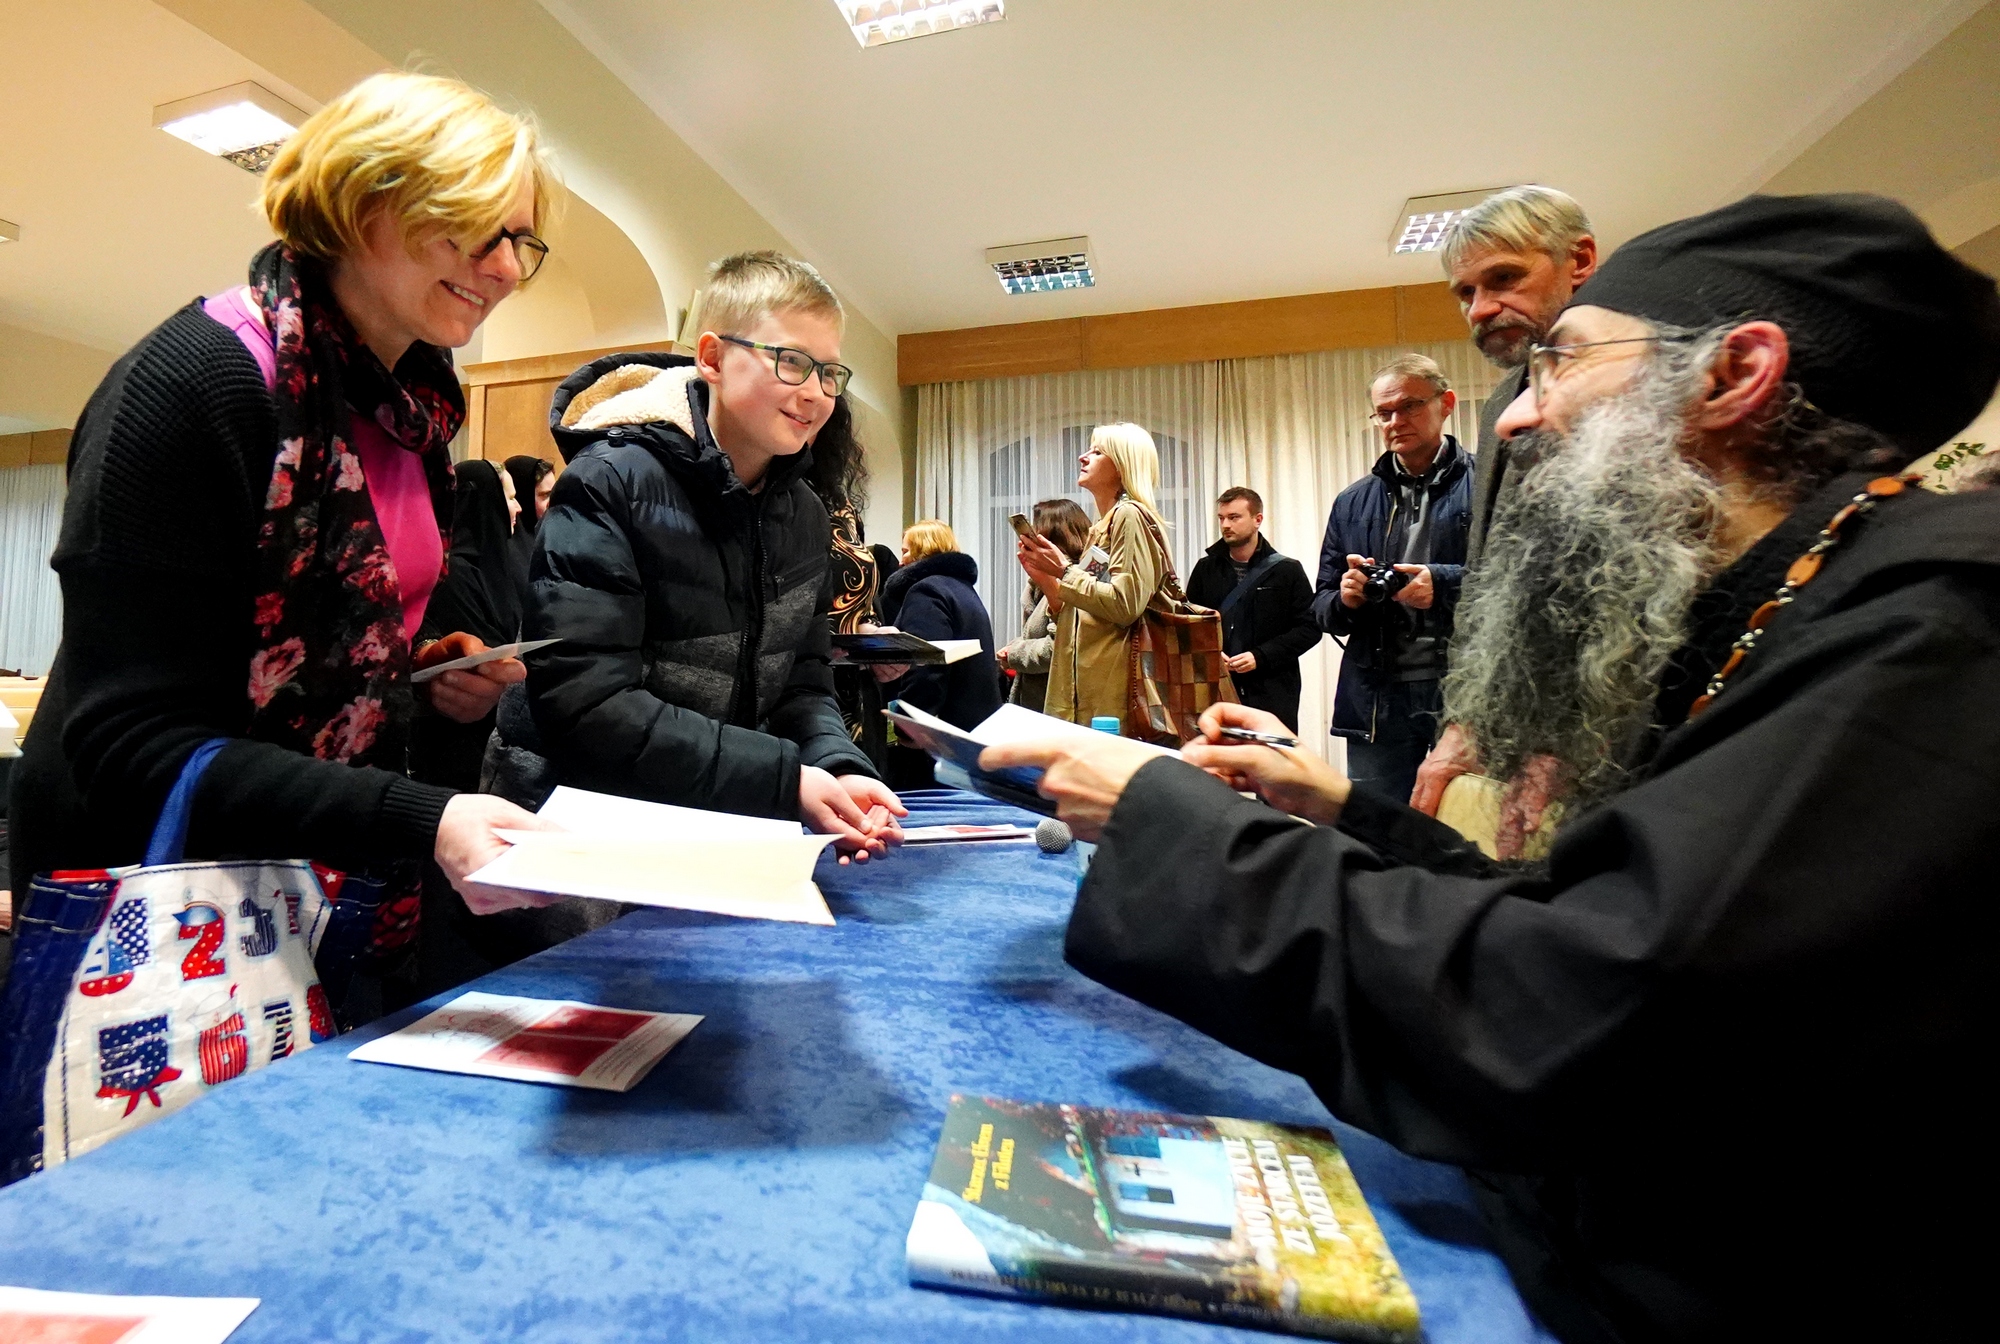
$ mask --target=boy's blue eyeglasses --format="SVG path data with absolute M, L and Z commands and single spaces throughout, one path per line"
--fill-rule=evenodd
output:
M 852 369 L 842 364 L 817 361 L 802 350 L 757 342 L 730 335 L 720 335 L 719 339 L 750 349 L 768 353 L 772 356 L 774 372 L 780 381 L 788 385 L 802 385 L 817 372 L 821 388 L 827 396 L 841 396 L 852 375 Z

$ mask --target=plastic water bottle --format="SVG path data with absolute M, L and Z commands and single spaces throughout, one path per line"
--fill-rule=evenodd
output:
M 1090 724 L 1092 730 L 1103 732 L 1113 736 L 1120 736 L 1121 720 L 1116 716 L 1099 715 L 1092 718 Z M 1087 873 L 1097 847 L 1096 843 L 1077 840 L 1075 846 L 1078 855 L 1079 877 Z

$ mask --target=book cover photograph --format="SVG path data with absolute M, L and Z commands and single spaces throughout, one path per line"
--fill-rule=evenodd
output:
M 1151 1312 L 1354 1341 L 1420 1341 L 1419 1308 L 1330 1131 L 1228 1118 L 1112 1110 L 955 1095 L 906 1245 L 909 1277 L 916 1284 L 1103 1309 Z

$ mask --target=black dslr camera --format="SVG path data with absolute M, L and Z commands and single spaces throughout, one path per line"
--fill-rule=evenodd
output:
M 1412 575 L 1394 569 L 1392 565 L 1386 563 L 1364 562 L 1360 568 L 1366 576 L 1362 589 L 1363 600 L 1368 603 L 1380 603 L 1390 600 L 1410 582 Z

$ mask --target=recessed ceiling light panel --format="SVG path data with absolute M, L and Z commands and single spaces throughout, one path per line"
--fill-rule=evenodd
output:
M 20 236 L 20 228 L 17 224 L 4 220 L 0 220 L 0 243 L 18 241 Z
M 861 47 L 870 47 L 999 21 L 1005 18 L 1005 0 L 833 0 Z
M 255 174 L 265 171 L 279 146 L 305 121 L 307 114 L 254 82 L 247 82 L 155 107 L 155 126 L 205 152 L 221 157 Z
M 1019 294 L 1094 286 L 1094 269 L 1087 236 L 986 249 L 986 259 L 1006 293 Z
M 1441 246 L 1445 234 L 1453 220 L 1503 188 L 1492 188 L 1411 198 L 1406 201 L 1389 235 L 1389 247 L 1393 254 L 1432 252 Z

